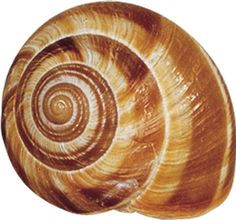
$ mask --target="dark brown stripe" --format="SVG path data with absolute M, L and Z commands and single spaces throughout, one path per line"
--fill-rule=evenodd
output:
M 80 135 L 84 130 L 88 122 L 89 116 L 89 106 L 87 98 L 86 98 L 84 93 L 77 87 L 72 84 L 65 83 L 61 83 L 54 86 L 51 90 L 50 89 L 46 95 L 46 96 L 50 94 L 47 94 L 51 92 L 62 91 L 68 91 L 75 99 L 76 101 L 79 97 L 83 101 L 81 105 L 79 105 L 78 112 L 78 114 L 80 114 L 72 125 L 61 130 L 54 130 L 51 128 L 41 120 L 39 113 L 39 108 L 38 106 L 39 102 L 38 97 L 44 86 L 51 80 L 50 77 L 51 76 L 53 75 L 55 77 L 53 73 L 51 71 L 45 76 L 49 76 L 49 77 L 48 81 L 47 79 L 41 79 L 38 83 L 36 87 L 35 92 L 33 95 L 32 102 L 32 110 L 33 116 L 35 123 L 40 130 L 45 136 L 54 141 L 61 142 L 65 142 L 70 141 L 74 139 Z M 47 107 L 43 106 L 44 112 L 48 111 L 46 110 Z M 44 98 L 47 99 L 47 97 Z M 58 73 L 57 76 L 59 75 Z
M 16 64 L 21 60 L 25 60 L 27 63 L 34 55 L 35 51 L 31 48 L 23 48 L 17 55 L 12 64 L 11 69 L 13 66 L 14 68 Z
M 16 67 L 17 63 L 24 60 L 25 64 L 26 63 L 34 56 L 35 52 L 32 48 L 22 48 L 21 50 L 15 58 L 11 66 L 5 82 L 5 85 L 9 84 L 9 83 L 8 79 L 9 80 L 11 75 L 16 73 L 14 73 L 12 72 L 14 67 Z M 4 90 L 6 89 L 5 87 Z
M 175 63 L 178 63 L 176 71 L 182 73 L 184 78 L 182 86 L 187 82 L 192 83 L 184 95 L 194 95 L 195 99 L 191 102 L 192 116 L 192 142 L 189 157 L 181 178 L 180 183 L 177 190 L 170 200 L 166 204 L 165 209 L 169 211 L 175 211 L 182 212 L 183 216 L 188 215 L 192 212 L 195 214 L 209 208 L 216 193 L 220 177 L 220 173 L 226 146 L 227 131 L 226 112 L 222 95 L 217 82 L 207 61 L 201 53 L 199 48 L 194 43 L 184 32 L 178 32 L 175 41 L 182 42 L 182 48 L 177 48 L 174 46 L 180 44 L 174 41 L 173 46 L 168 51 Z M 184 53 L 180 53 L 180 51 L 184 51 Z
M 12 88 L 3 99 L 2 109 L 1 126 L 2 136 L 5 143 L 8 148 L 7 142 L 6 133 L 6 118 L 7 118 L 9 113 L 13 111 L 14 105 L 14 101 L 16 93 L 16 86 Z
M 125 3 L 111 2 L 107 3 L 105 2 L 99 2 L 101 3 L 89 4 L 85 5 L 80 8 L 86 7 L 86 11 L 94 11 L 95 13 L 108 15 L 116 18 L 119 17 L 135 23 L 147 31 L 151 38 L 157 35 L 159 30 L 158 29 L 160 26 L 160 21 L 161 17 L 156 13 L 152 11 L 142 7 L 138 7 L 134 5 Z
M 72 37 L 66 37 L 53 43 L 47 47 L 37 54 L 27 67 L 27 68 L 26 72 L 32 72 L 36 69 L 37 69 L 40 64 L 44 61 L 52 56 L 55 56 L 60 54 L 62 56 L 69 56 L 77 58 L 75 59 L 82 62 L 83 61 L 83 57 L 80 51 L 77 49 L 76 44 L 73 39 Z
M 64 73 L 73 74 L 74 76 L 79 77 L 84 81 L 86 81 L 95 93 L 97 100 L 99 109 L 98 110 L 100 115 L 99 118 L 105 118 L 104 124 L 100 123 L 99 122 L 95 130 L 95 135 L 94 139 L 90 139 L 89 143 L 85 146 L 78 150 L 74 153 L 70 155 L 65 155 L 61 156 L 57 154 L 53 153 L 45 152 L 33 141 L 35 139 L 30 134 L 26 127 L 25 122 L 21 119 L 23 118 L 24 110 L 20 104 L 23 100 L 25 87 L 28 81 L 26 75 L 23 80 L 19 86 L 20 90 L 18 91 L 16 104 L 17 114 L 16 116 L 18 129 L 22 139 L 30 152 L 37 158 L 42 161 L 46 164 L 55 168 L 69 170 L 80 169 L 78 168 L 84 167 L 92 163 L 105 153 L 105 152 L 109 147 L 111 143 L 116 129 L 117 123 L 117 115 L 115 101 L 113 94 L 106 82 L 98 74 L 98 73 L 84 66 L 76 64 L 67 65 L 61 66 L 57 68 Z M 96 85 L 96 89 L 89 81 L 86 77 L 90 78 Z M 96 143 L 92 149 L 88 147 L 94 143 Z M 70 158 L 75 158 L 73 159 L 68 159 L 67 156 Z M 87 76 L 83 78 L 83 74 Z M 108 133 L 106 129 L 110 129 Z M 103 108 L 103 104 L 104 103 L 105 107 Z M 26 74 L 30 73 L 26 71 Z
M 102 55 L 104 60 L 111 60 L 119 70 L 119 73 L 113 73 L 116 74 L 122 74 L 125 78 L 128 84 L 129 84 L 129 88 L 126 94 L 135 92 L 136 88 L 144 81 L 145 77 L 147 77 L 149 73 L 149 69 L 141 59 L 133 52 L 129 48 L 122 44 L 116 41 L 109 39 L 108 37 L 97 35 L 87 34 L 89 35 L 82 35 L 73 38 L 77 43 L 77 47 L 80 48 L 87 46 L 88 50 L 95 51 Z
M 7 106 L 7 104 L 11 98 L 15 95 L 17 87 L 18 86 L 15 86 L 11 88 L 8 92 L 3 98 L 2 103 L 2 112 L 4 112 L 4 110 Z
M 118 69 L 118 73 L 114 72 L 114 76 L 117 74 L 122 74 L 129 85 L 128 88 L 123 90 L 118 96 L 118 100 L 124 103 L 131 96 L 135 98 L 135 109 L 130 113 L 129 118 L 127 115 L 127 120 L 123 120 L 123 125 L 132 123 L 136 126 L 137 132 L 134 138 L 132 146 L 126 146 L 132 149 L 129 155 L 128 151 L 127 156 L 128 160 L 123 161 L 122 165 L 117 169 L 116 173 L 112 174 L 104 181 L 111 182 L 119 177 L 124 180 L 131 178 L 135 179 L 141 188 L 149 176 L 153 164 L 149 162 L 152 161 L 159 152 L 164 138 L 164 117 L 162 113 L 162 101 L 158 87 L 155 80 L 149 71 L 148 67 L 143 62 L 140 58 L 127 47 L 118 42 L 112 40 L 103 36 L 87 35 L 82 36 L 76 37 L 78 43 L 78 47 L 86 47 L 90 50 L 95 51 L 102 55 L 104 60 L 111 60 Z M 120 195 L 118 203 L 129 197 L 125 194 Z M 102 196 L 102 191 L 98 190 Z M 112 202 L 108 202 L 112 206 Z M 105 129 L 110 131 L 110 128 Z M 93 188 L 88 192 L 93 191 Z M 110 198 L 112 199 L 117 200 L 114 198 Z
M 98 189 L 92 188 L 90 189 L 83 189 L 80 191 L 86 198 L 87 199 L 91 201 L 97 201 L 97 202 L 99 206 L 104 208 L 111 207 L 118 204 L 123 200 L 123 196 L 120 196 L 122 197 L 111 195 L 113 196 L 109 196 L 109 192 L 107 192 L 107 189 Z M 103 196 L 107 194 L 107 197 Z
M 1 127 L 2 135 L 4 142 L 5 143 L 7 152 L 12 164 L 15 169 L 17 173 L 26 185 L 30 187 L 30 185 L 26 174 L 24 170 L 19 162 L 19 159 L 14 155 L 17 155 L 17 153 L 12 150 L 12 147 L 9 139 L 10 137 L 9 130 L 7 135 L 7 133 L 6 126 L 9 120 L 9 118 L 7 122 L 6 120 L 8 116 L 7 115 L 11 112 L 13 111 L 14 105 L 14 101 L 16 88 L 14 87 L 7 95 L 4 100 L 5 100 L 2 108 L 3 108 L 2 113 Z
M 90 202 L 94 202 L 100 206 L 98 207 L 105 208 L 110 208 L 117 205 L 122 202 L 125 198 L 127 198 L 133 193 L 137 190 L 138 186 L 136 180 L 134 181 L 130 179 L 126 179 L 125 181 L 121 179 L 120 180 L 108 182 L 104 182 L 104 186 L 100 186 L 97 188 L 85 188 L 80 190 L 80 194 L 86 197 L 86 199 Z
M 50 194 L 51 199 L 55 205 L 61 208 L 74 213 L 83 213 L 86 211 L 81 208 L 75 205 L 75 203 L 70 200 L 64 193 L 52 185 L 54 184 L 52 182 L 50 189 Z M 46 192 L 48 196 L 48 194 L 46 191 L 45 194 Z

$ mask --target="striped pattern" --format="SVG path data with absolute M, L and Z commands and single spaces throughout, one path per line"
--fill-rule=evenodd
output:
M 130 212 L 134 211 L 150 216 L 162 218 L 185 218 L 197 216 L 207 212 L 222 203 L 228 194 L 232 185 L 235 163 L 235 127 L 232 106 L 226 87 L 215 65 L 200 45 L 180 28 L 165 18 L 151 11 L 137 6 L 120 3 L 93 3 L 71 9 L 51 19 L 35 32 L 22 48 L 13 63 L 6 81 L 3 98 L 2 131 L 7 150 L 13 165 L 22 180 L 37 194 L 49 202 L 66 210 L 77 213 L 95 213 L 114 209 Z

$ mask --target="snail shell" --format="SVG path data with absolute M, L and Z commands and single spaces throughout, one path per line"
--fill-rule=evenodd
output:
M 77 213 L 95 213 L 114 209 L 130 212 L 134 211 L 150 216 L 164 218 L 183 218 L 196 216 L 205 213 L 223 202 L 230 190 L 233 178 L 235 159 L 235 132 L 234 119 L 231 102 L 224 83 L 215 65 L 199 44 L 180 28 L 165 18 L 149 10 L 137 6 L 120 3 L 93 3 L 71 9 L 51 19 L 33 34 L 20 51 L 11 68 L 6 81 L 3 98 L 2 131 L 7 150 L 14 168 L 25 183 L 37 194 L 49 202 L 66 210 Z

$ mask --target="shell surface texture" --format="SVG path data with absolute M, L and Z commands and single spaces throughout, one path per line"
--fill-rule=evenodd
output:
M 79 6 L 66 11 L 54 17 L 38 29 L 23 46 L 13 63 L 7 78 L 3 94 L 2 131 L 4 141 L 11 161 L 19 176 L 30 189 L 47 201 L 65 210 L 83 214 L 97 213 L 114 209 L 127 212 L 136 212 L 149 216 L 160 218 L 189 218 L 201 215 L 216 207 L 224 201 L 232 186 L 235 163 L 235 129 L 232 105 L 226 87 L 220 74 L 214 63 L 198 43 L 177 25 L 158 14 L 142 7 L 124 3 L 112 2 L 101 2 Z

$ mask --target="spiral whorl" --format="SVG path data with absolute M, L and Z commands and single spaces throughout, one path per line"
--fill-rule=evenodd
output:
M 36 193 L 46 200 L 66 210 L 78 213 L 92 213 L 114 209 L 137 212 L 156 217 L 175 218 L 196 216 L 208 211 L 221 203 L 226 197 L 232 184 L 235 158 L 235 137 L 234 118 L 229 95 L 217 69 L 205 51 L 183 30 L 167 19 L 151 11 L 137 6 L 121 3 L 94 3 L 73 8 L 51 19 L 35 32 L 22 48 L 13 63 L 6 81 L 3 98 L 2 133 L 11 160 L 16 171 L 27 185 Z

